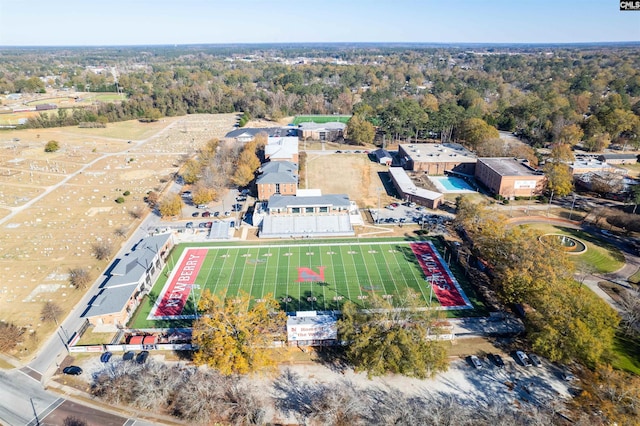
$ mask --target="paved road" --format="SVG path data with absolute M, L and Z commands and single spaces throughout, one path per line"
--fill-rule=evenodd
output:
M 22 373 L 20 370 L 15 369 L 10 371 L 0 371 L 0 423 L 13 426 L 28 424 L 36 415 L 51 409 L 60 404 L 63 400 L 56 395 L 46 392 L 38 381 Z

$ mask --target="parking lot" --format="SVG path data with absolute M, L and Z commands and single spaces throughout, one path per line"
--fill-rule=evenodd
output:
M 370 209 L 373 220 L 379 225 L 391 225 L 400 226 L 404 224 L 418 224 L 431 229 L 438 228 L 443 228 L 445 224 L 451 220 L 451 217 L 435 211 L 419 206 L 406 203 L 395 202 L 384 206 L 380 209 Z

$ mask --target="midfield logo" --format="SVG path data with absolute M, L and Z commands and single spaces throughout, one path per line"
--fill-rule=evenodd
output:
M 323 266 L 318 267 L 318 273 L 310 268 L 302 267 L 298 267 L 298 277 L 297 282 L 325 282 L 324 271 L 325 267 Z

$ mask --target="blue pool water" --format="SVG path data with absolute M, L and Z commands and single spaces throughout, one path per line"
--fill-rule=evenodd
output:
M 454 192 L 459 191 L 476 191 L 463 180 L 459 178 L 450 176 L 430 176 L 429 178 L 433 181 L 438 183 L 448 191 Z

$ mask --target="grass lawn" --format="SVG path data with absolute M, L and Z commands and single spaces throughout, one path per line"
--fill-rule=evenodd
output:
M 614 340 L 614 350 L 615 356 L 612 364 L 614 368 L 630 372 L 640 376 L 640 343 L 637 339 L 633 340 L 621 335 L 617 335 Z
M 331 122 L 336 122 L 347 123 L 351 117 L 351 115 L 302 115 L 294 117 L 293 124 L 296 126 L 302 123 L 307 122 L 311 122 L 321 124 Z
M 303 243 L 293 241 L 263 245 L 231 244 L 210 246 L 198 275 L 196 281 L 201 287 L 188 297 L 184 310 L 185 314 L 193 313 L 193 303 L 198 299 L 205 288 L 216 294 L 232 297 L 242 292 L 250 294 L 253 299 L 260 299 L 271 293 L 280 303 L 281 308 L 287 312 L 312 310 L 340 310 L 343 303 L 350 300 L 363 308 L 368 307 L 367 300 L 373 293 L 383 296 L 396 297 L 409 287 L 418 293 L 424 306 L 439 306 L 438 300 L 425 282 L 425 276 L 408 241 L 404 239 L 380 239 L 354 240 L 316 240 Z M 147 320 L 150 311 L 168 280 L 168 276 L 184 250 L 197 246 L 190 244 L 176 247 L 164 271 L 133 317 L 130 327 L 135 328 L 189 326 L 190 320 Z M 485 314 L 485 307 L 464 277 L 464 271 L 452 264 L 450 269 L 475 309 L 458 310 L 454 309 L 446 311 L 446 316 L 471 316 Z M 443 255 L 443 248 L 434 242 L 437 250 Z
M 555 233 L 567 235 L 574 237 L 582 241 L 587 247 L 587 251 L 582 254 L 569 256 L 570 260 L 574 261 L 577 265 L 582 264 L 588 265 L 600 273 L 607 273 L 615 271 L 624 266 L 624 256 L 617 248 L 600 239 L 596 236 L 582 231 L 569 228 L 565 228 L 546 224 L 528 224 L 524 226 L 538 230 L 543 233 Z
M 77 345 L 98 345 L 102 344 L 106 342 L 111 342 L 116 333 L 100 333 L 92 332 L 92 327 L 84 333 L 77 343 Z
M 165 118 L 156 122 L 148 123 L 142 123 L 137 120 L 132 120 L 113 123 L 108 123 L 106 128 L 91 128 L 67 127 L 61 128 L 66 132 L 82 135 L 98 137 L 104 137 L 128 140 L 137 140 L 144 139 L 153 135 L 166 127 L 171 120 L 178 120 L 183 117 L 172 117 L 170 118 Z
M 124 94 L 112 93 L 96 93 L 93 98 L 97 101 L 103 102 L 107 102 L 122 101 L 127 99 L 126 95 Z
M 633 284 L 636 284 L 640 283 L 640 270 L 639 270 L 630 277 L 628 279 L 629 282 Z

